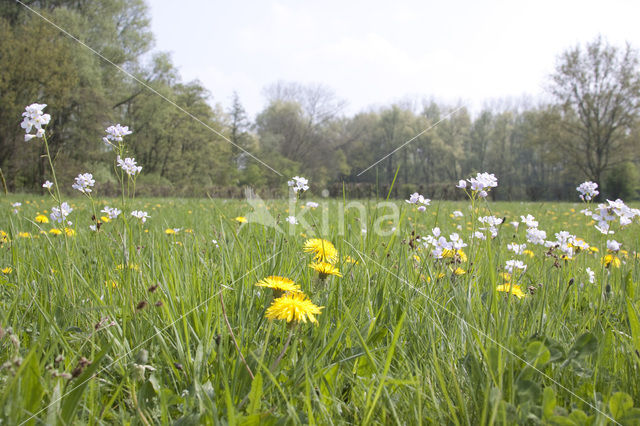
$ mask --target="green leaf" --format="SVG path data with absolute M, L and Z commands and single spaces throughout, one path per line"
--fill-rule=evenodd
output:
M 624 281 L 625 285 L 625 292 L 627 299 L 632 301 L 634 300 L 635 290 L 635 285 L 632 279 L 632 273 L 633 272 L 629 271 L 626 276 Z
M 589 332 L 578 337 L 569 351 L 568 359 L 569 358 L 583 359 L 596 352 L 598 344 L 597 338 L 591 333 Z
M 634 306 L 632 302 L 628 298 L 626 302 L 627 308 L 627 312 L 629 320 L 631 332 L 632 340 L 634 348 L 637 352 L 640 352 L 640 320 L 638 319 L 638 315 Z
M 539 385 L 533 381 L 527 380 L 518 380 L 516 383 L 516 389 L 519 401 L 521 402 L 530 401 L 534 402 L 539 400 L 541 391 Z
M 102 359 L 110 349 L 110 345 L 108 345 L 96 356 L 95 356 L 91 364 L 87 366 L 82 374 L 75 379 L 69 382 L 65 390 L 64 402 L 61 411 L 60 416 L 64 424 L 69 424 L 74 416 L 75 412 L 80 405 L 80 400 L 85 389 L 88 385 L 96 371 L 98 370 Z
M 556 405 L 556 393 L 552 387 L 546 386 L 543 391 L 542 407 L 543 415 L 543 419 L 548 419 L 552 417 L 554 409 Z
M 251 385 L 251 389 L 249 395 L 249 403 L 247 409 L 247 413 L 249 417 L 255 414 L 259 413 L 261 406 L 261 400 L 263 388 L 263 381 L 262 376 L 260 372 L 257 372 L 253 380 Z
M 611 413 L 615 420 L 619 420 L 624 417 L 625 413 L 633 407 L 633 400 L 630 395 L 624 392 L 617 392 L 613 394 L 609 400 L 609 408 Z

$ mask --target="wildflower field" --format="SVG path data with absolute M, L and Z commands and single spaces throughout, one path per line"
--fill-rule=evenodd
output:
M 127 126 L 109 126 L 104 142 L 114 155 L 114 168 L 123 196 L 107 200 L 96 194 L 93 174 L 80 171 L 70 189 L 59 187 L 44 128 L 51 118 L 41 110 L 47 105 L 32 104 L 24 114 L 25 143 L 43 143 L 52 178 L 42 184 L 46 196 L 6 195 L 0 201 L 0 421 L 9 424 L 454 424 L 636 424 L 640 422 L 640 291 L 638 282 L 640 211 L 620 200 L 594 201 L 599 187 L 590 181 L 578 186 L 575 203 L 509 203 L 488 201 L 490 191 L 498 186 L 498 177 L 482 172 L 455 185 L 469 197 L 467 202 L 434 201 L 414 192 L 405 201 L 325 199 L 314 196 L 305 177 L 291 178 L 289 199 L 264 201 L 249 192 L 245 201 L 135 198 L 135 181 L 144 168 L 126 153 Z
M 310 235 L 284 220 L 289 214 L 286 200 L 263 202 L 281 229 L 243 221 L 254 208 L 242 201 L 154 199 L 131 201 L 127 209 L 149 212 L 145 223 L 131 216 L 102 222 L 98 233 L 90 229 L 93 213 L 119 201 L 69 200 L 73 225 L 66 228 L 49 219 L 51 201 L 46 198 L 15 195 L 1 200 L 0 301 L 1 346 L 0 401 L 2 418 L 9 423 L 167 423 L 178 419 L 187 424 L 242 423 L 381 423 L 424 424 L 537 423 L 579 424 L 632 423 L 638 419 L 640 340 L 638 273 L 638 224 L 632 223 L 613 235 L 621 245 L 617 251 L 606 250 L 609 239 L 594 228 L 593 219 L 580 213 L 583 204 L 474 203 L 432 202 L 423 213 L 410 203 L 398 202 L 399 222 L 378 219 L 374 201 L 363 203 L 370 215 L 365 223 L 358 208 L 345 210 L 341 201 L 320 202 L 316 209 L 297 202 L 313 229 L 320 229 L 323 216 L 328 218 L 327 234 Z M 553 242 L 562 230 L 590 244 L 567 255 L 559 248 L 527 242 L 527 217 L 530 213 Z M 456 232 L 468 245 L 437 257 L 425 243 L 436 227 L 445 237 Z M 268 287 L 273 284 L 294 285 L 284 296 L 302 292 L 311 305 L 284 303 L 280 313 L 298 307 L 289 318 L 269 310 L 279 292 Z M 503 218 L 493 239 L 477 217 Z M 309 265 L 326 260 L 336 271 L 321 278 Z M 507 247 L 513 243 L 527 245 L 518 255 Z M 511 259 L 521 261 L 527 269 L 506 266 Z M 472 232 L 487 232 L 487 239 L 470 239 Z M 388 235 L 374 234 L 375 221 Z M 312 238 L 321 238 L 327 242 L 305 245 Z

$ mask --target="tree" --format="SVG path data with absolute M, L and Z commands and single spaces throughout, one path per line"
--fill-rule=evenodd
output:
M 600 184 L 605 171 L 629 158 L 630 151 L 624 142 L 638 117 L 640 109 L 640 81 L 638 52 L 627 45 L 624 50 L 611 46 L 598 37 L 594 42 L 587 44 L 584 50 L 578 46 L 561 54 L 555 72 L 551 77 L 552 83 L 550 90 L 559 102 L 565 125 L 572 136 L 564 148 L 573 158 L 580 170 L 590 179 Z

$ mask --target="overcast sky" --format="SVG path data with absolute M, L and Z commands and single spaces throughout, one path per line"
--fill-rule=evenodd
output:
M 265 106 L 264 87 L 279 80 L 324 84 L 349 103 L 346 113 L 352 114 L 370 107 L 387 105 L 407 98 L 419 99 L 425 97 L 452 104 L 461 101 L 476 112 L 486 102 L 498 98 L 529 96 L 535 100 L 542 95 L 558 54 L 570 47 L 591 41 L 600 33 L 612 44 L 622 46 L 626 41 L 640 49 L 640 0 L 585 1 L 542 0 L 534 1 L 365 1 L 332 0 L 312 1 L 261 1 L 149 0 L 156 50 L 169 51 L 184 80 L 199 79 L 211 93 L 213 101 L 229 107 L 234 89 L 251 117 Z

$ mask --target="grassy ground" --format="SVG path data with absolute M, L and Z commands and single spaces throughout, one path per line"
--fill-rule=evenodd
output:
M 74 199 L 69 236 L 49 233 L 55 224 L 34 221 L 39 212 L 48 216 L 53 202 L 36 197 L 11 196 L 0 200 L 0 229 L 8 234 L 0 247 L 0 417 L 10 424 L 126 423 L 237 424 L 334 424 L 598 424 L 639 422 L 640 404 L 640 291 L 637 287 L 639 226 L 636 222 L 608 237 L 623 243 L 619 267 L 602 265 L 607 240 L 580 211 L 583 204 L 479 203 L 475 213 L 469 203 L 435 202 L 422 213 L 404 202 L 397 202 L 397 217 L 369 200 L 344 212 L 343 201 L 326 201 L 315 209 L 297 210 L 311 227 L 283 222 L 293 207 L 286 201 L 268 201 L 265 206 L 284 232 L 255 223 L 239 223 L 235 217 L 250 216 L 253 207 L 242 201 L 155 199 L 136 199 L 120 218 L 103 224 L 99 233 L 89 231 L 94 209 L 86 199 Z M 265 312 L 275 298 L 270 291 L 254 284 L 270 274 L 292 278 L 315 304 L 324 308 L 314 324 L 265 319 Z M 528 244 L 531 254 L 518 255 L 506 249 L 509 242 L 525 243 L 525 224 L 509 224 L 531 213 L 550 239 L 565 229 L 600 250 L 584 250 L 568 261 L 546 247 Z M 313 256 L 301 250 L 306 239 L 319 236 L 334 243 L 340 255 L 336 264 L 342 275 L 321 280 L 309 266 Z M 429 234 L 435 225 L 447 236 L 456 231 L 466 243 L 465 259 L 434 259 L 415 237 Z M 481 225 L 474 217 L 492 214 L 505 219 L 495 239 L 473 240 L 469 235 Z M 503 273 L 508 259 L 522 259 L 527 271 L 509 278 Z M 520 285 L 524 298 L 495 290 L 507 281 Z M 127 214 L 134 209 L 146 210 L 151 217 L 144 225 Z M 586 267 L 595 271 L 595 283 L 590 283 Z M 461 211 L 464 217 L 451 217 L 453 210 Z M 16 214 L 11 203 L 22 202 Z M 179 228 L 174 235 L 165 230 Z

